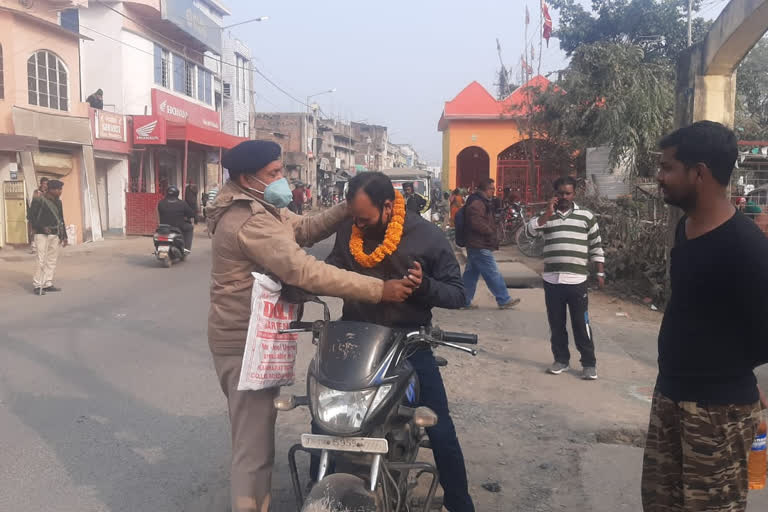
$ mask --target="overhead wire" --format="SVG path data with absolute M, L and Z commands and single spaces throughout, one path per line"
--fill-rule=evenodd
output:
M 213 60 L 222 66 L 226 65 L 236 69 L 245 69 L 257 74 L 276 89 L 294 101 L 305 107 L 310 107 L 310 105 L 301 100 L 274 81 L 258 68 L 251 63 L 250 67 L 242 68 L 234 64 L 224 61 L 221 56 L 215 57 L 199 51 L 156 31 L 139 21 L 107 4 L 102 0 L 95 0 L 100 4 L 119 15 L 163 39 L 201 56 L 203 59 L 208 58 Z M 109 37 L 93 29 L 89 29 L 96 33 L 105 37 Z
M 134 45 L 122 40 L 106 34 L 85 25 L 84 26 L 81 22 L 80 27 L 100 36 L 108 39 L 142 53 L 154 57 L 154 53 Z M 299 103 L 303 106 L 309 106 L 304 102 L 281 90 L 285 94 L 291 99 Z M 255 95 L 259 92 L 246 87 L 245 91 Z M 265 78 L 270 83 L 278 88 L 280 87 Z M 225 62 L 225 64 L 235 67 L 235 65 Z

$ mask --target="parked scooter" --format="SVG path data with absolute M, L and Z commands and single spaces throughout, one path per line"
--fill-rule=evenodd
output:
M 180 229 L 166 224 L 159 224 L 153 237 L 156 258 L 167 268 L 171 267 L 173 263 L 179 262 L 184 260 L 186 256 L 184 249 L 185 248 L 183 235 Z
M 292 322 L 290 332 L 311 332 L 318 351 L 310 364 L 307 380 L 308 396 L 282 396 L 275 399 L 276 410 L 285 411 L 308 405 L 319 434 L 302 434 L 300 443 L 289 450 L 289 465 L 296 501 L 296 510 L 350 510 L 368 512 L 402 512 L 413 509 L 412 494 L 421 475 L 431 475 L 429 490 L 423 505 L 424 512 L 431 509 L 438 482 L 438 472 L 432 464 L 417 461 L 419 448 L 430 448 L 424 429 L 437 424 L 438 417 L 431 409 L 419 406 L 420 390 L 418 378 L 408 358 L 416 351 L 445 346 L 476 355 L 477 351 L 454 343 L 477 344 L 477 335 L 442 331 L 436 328 L 407 332 L 367 323 L 332 321 L 326 304 L 314 298 L 324 306 L 324 320 L 312 322 Z M 320 456 L 320 462 L 316 483 L 305 499 L 297 468 L 296 454 L 299 450 Z M 437 357 L 440 367 L 448 362 Z

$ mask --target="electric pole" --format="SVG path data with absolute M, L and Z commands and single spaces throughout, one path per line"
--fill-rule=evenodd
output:
M 687 45 L 689 48 L 692 44 L 692 14 L 693 0 L 689 0 L 688 3 L 687 24 L 688 34 L 688 43 Z

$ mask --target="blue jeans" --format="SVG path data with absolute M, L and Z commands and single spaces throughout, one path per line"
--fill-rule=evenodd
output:
M 409 359 L 419 377 L 420 391 L 420 405 L 428 407 L 438 415 L 438 424 L 426 430 L 429 438 L 444 494 L 444 507 L 450 512 L 474 512 L 475 508 L 469 492 L 464 458 L 452 419 L 450 415 L 445 387 L 432 350 L 422 350 L 412 355 Z
M 496 261 L 491 251 L 487 249 L 483 249 L 467 248 L 467 263 L 463 276 L 466 298 L 466 307 L 471 304 L 475 294 L 478 281 L 481 274 L 492 294 L 495 296 L 498 305 L 503 305 L 509 302 L 511 298 L 508 292 L 503 278 L 499 271 Z
M 474 512 L 475 508 L 470 496 L 464 457 L 449 410 L 446 392 L 442 378 L 432 350 L 420 350 L 408 358 L 419 378 L 420 390 L 420 405 L 428 407 L 438 415 L 438 425 L 426 429 L 439 475 L 440 483 L 444 491 L 444 507 L 450 512 Z M 319 456 L 311 456 L 310 473 L 312 480 L 316 481 L 319 468 Z M 312 422 L 312 433 L 322 433 Z M 328 467 L 333 473 L 333 463 Z

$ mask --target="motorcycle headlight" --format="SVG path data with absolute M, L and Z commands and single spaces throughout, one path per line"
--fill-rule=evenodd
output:
M 330 430 L 340 433 L 354 433 L 360 429 L 376 392 L 375 388 L 356 391 L 339 391 L 321 385 L 313 377 L 310 381 L 310 390 L 316 419 Z

